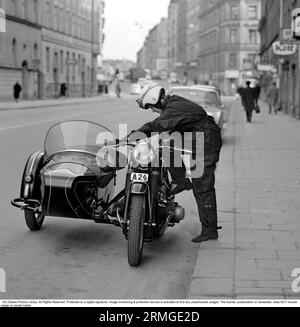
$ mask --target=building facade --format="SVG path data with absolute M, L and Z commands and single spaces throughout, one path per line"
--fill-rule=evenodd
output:
M 61 83 L 66 83 L 68 96 L 87 96 L 95 93 L 96 85 L 96 78 L 97 58 L 101 51 L 103 19 L 104 0 L 57 0 L 53 1 L 47 0 L 25 0 L 21 1 L 11 0 L 1 1 L 1 7 L 7 12 L 7 32 L 0 35 L 0 41 L 4 46 L 0 48 L 0 67 L 8 78 L 4 78 L 4 74 L 0 73 L 0 98 L 9 97 L 12 85 L 17 79 L 21 82 L 23 90 L 23 97 L 32 99 L 37 98 L 51 98 L 59 96 Z
M 41 32 L 42 36 L 42 59 L 40 69 L 42 74 L 43 82 L 43 97 L 58 97 L 61 83 L 66 83 L 69 96 L 87 96 L 95 93 L 96 83 L 96 78 L 97 58 L 100 53 L 100 17 L 102 14 L 103 1 L 95 0 L 58 0 L 54 1 L 48 0 L 42 0 L 42 19 L 43 23 Z
M 187 31 L 187 42 L 186 47 L 187 51 L 186 56 L 186 68 L 187 76 L 188 80 L 192 81 L 197 84 L 198 80 L 198 63 L 199 41 L 199 36 L 200 22 L 199 18 L 200 12 L 200 0 L 187 0 L 187 27 L 186 25 Z
M 151 73 L 152 77 L 159 77 L 166 78 L 169 66 L 168 53 L 168 22 L 167 18 L 162 18 L 159 24 L 155 25 L 149 32 L 145 40 L 142 48 L 138 51 L 137 56 L 137 65 L 141 68 L 145 69 Z
M 180 0 L 178 4 L 177 27 L 177 55 L 176 70 L 180 79 L 182 77 L 188 72 L 186 72 L 187 68 L 186 66 L 187 60 L 187 25 L 188 27 L 187 18 L 187 0 Z
M 261 16 L 261 4 L 260 0 L 215 0 L 207 1 L 201 0 L 200 5 L 199 50 L 198 54 L 199 80 L 202 82 L 214 84 L 218 86 L 225 94 L 234 94 L 238 86 L 245 83 L 246 80 L 257 77 L 255 73 L 255 67 L 257 63 L 260 47 L 260 37 L 258 29 Z
M 178 13 L 178 6 L 179 0 L 171 0 L 168 9 L 168 52 L 169 68 L 169 72 L 176 72 L 177 54 L 177 45 L 178 25 L 177 21 Z
M 276 74 L 269 71 L 264 72 L 262 81 L 265 89 L 267 90 L 271 83 L 275 81 L 280 89 L 281 108 L 285 112 L 295 117 L 300 118 L 300 111 L 299 107 L 300 103 L 300 79 L 299 75 L 300 71 L 300 63 L 299 48 L 296 54 L 287 56 L 278 56 L 273 51 L 272 44 L 276 41 L 280 41 L 281 43 L 290 42 L 283 40 L 280 28 L 285 29 L 290 29 L 292 21 L 292 10 L 300 7 L 300 0 L 286 0 L 282 1 L 282 12 L 280 8 L 280 1 L 274 1 L 262 0 L 262 10 L 263 12 L 260 24 L 261 41 L 261 63 L 275 68 Z
M 40 54 L 41 50 L 41 17 L 40 15 L 41 9 L 39 1 L 16 1 L 0 0 L 0 8 L 4 9 L 6 13 L 6 33 L 0 33 L 0 99 L 5 100 L 10 100 L 13 96 L 13 86 L 17 81 L 22 84 L 23 92 L 23 98 L 27 99 L 32 98 L 38 98 L 40 90 L 39 87 L 39 75 L 37 67 L 38 62 L 41 58 Z

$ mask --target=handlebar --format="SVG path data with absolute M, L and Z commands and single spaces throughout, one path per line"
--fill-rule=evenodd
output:
M 117 144 L 106 145 L 106 147 L 110 147 L 118 149 L 116 148 L 123 146 L 127 146 L 134 147 L 140 143 L 141 142 L 121 142 Z M 176 151 L 179 151 L 192 154 L 193 153 L 192 150 L 188 150 L 180 148 L 172 147 L 164 145 L 161 145 L 157 148 L 160 149 L 168 149 Z M 168 140 L 164 141 L 167 142 Z

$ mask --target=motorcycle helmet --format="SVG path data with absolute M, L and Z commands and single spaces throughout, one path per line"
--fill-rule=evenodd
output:
M 138 103 L 140 108 L 148 110 L 150 107 L 154 107 L 158 106 L 162 98 L 165 94 L 165 90 L 159 85 L 155 83 L 149 83 L 144 86 L 141 91 L 137 100 L 137 104 Z

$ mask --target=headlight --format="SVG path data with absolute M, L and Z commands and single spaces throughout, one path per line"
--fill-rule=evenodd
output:
M 140 143 L 133 149 L 132 156 L 133 160 L 138 164 L 142 166 L 144 166 L 149 164 L 155 159 L 155 155 L 153 150 L 149 144 L 145 143 Z

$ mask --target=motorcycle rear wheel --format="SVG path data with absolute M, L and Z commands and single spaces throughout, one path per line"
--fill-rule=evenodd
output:
M 142 258 L 144 239 L 144 231 L 145 209 L 145 197 L 140 195 L 132 195 L 129 213 L 129 221 L 128 244 L 128 262 L 130 266 L 138 266 L 142 263 Z

